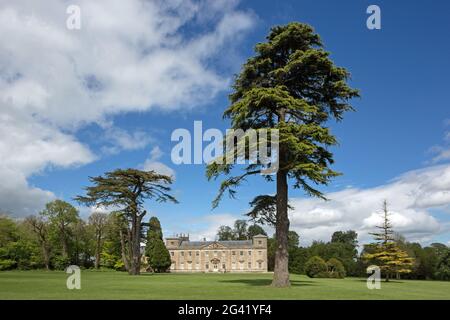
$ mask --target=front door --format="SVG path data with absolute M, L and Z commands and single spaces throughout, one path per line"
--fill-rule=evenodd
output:
M 218 263 L 214 263 L 213 266 L 213 270 L 214 272 L 218 272 L 219 268 L 218 270 Z

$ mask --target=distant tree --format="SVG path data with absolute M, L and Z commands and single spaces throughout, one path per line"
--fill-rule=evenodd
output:
M 234 238 L 237 240 L 244 240 L 248 239 L 247 226 L 247 221 L 245 220 L 236 220 L 234 224 L 234 228 L 233 230 L 234 234 Z
M 98 212 L 94 212 L 89 216 L 88 220 L 89 224 L 93 227 L 94 231 L 95 239 L 95 268 L 99 270 L 100 264 L 102 247 L 105 235 L 105 230 L 107 226 L 108 219 L 108 215 L 104 213 Z
M 71 234 L 71 226 L 75 224 L 79 219 L 78 211 L 74 206 L 64 201 L 60 200 L 56 200 L 51 202 L 47 203 L 45 209 L 41 213 L 41 215 L 48 218 L 51 224 L 56 230 L 58 238 L 61 243 L 62 247 L 62 259 L 69 259 L 69 245 Z
M 344 278 L 346 274 L 346 272 L 342 262 L 335 258 L 332 258 L 327 261 L 328 275 L 329 277 L 334 278 Z
M 148 224 L 147 236 L 146 251 L 147 260 L 150 267 L 154 272 L 158 272 L 165 271 L 169 267 L 171 263 L 169 251 L 167 249 L 164 245 L 163 240 L 163 234 L 161 225 L 159 219 L 156 217 L 151 217 Z M 169 261 L 167 266 L 167 256 Z M 165 250 L 165 253 L 161 252 Z M 161 242 L 162 246 L 160 247 Z
M 158 202 L 164 202 L 169 201 L 175 203 L 179 202 L 173 196 L 169 194 L 171 190 L 169 186 L 172 182 L 172 177 L 160 174 L 153 171 L 143 171 L 135 169 L 118 169 L 111 172 L 107 172 L 104 176 L 92 177 L 90 179 L 94 186 L 87 187 L 87 195 L 75 197 L 78 202 L 91 206 L 118 208 L 126 218 L 129 225 L 129 238 L 131 246 L 130 250 L 130 264 L 129 273 L 133 275 L 140 275 L 141 257 L 140 247 L 142 227 L 141 223 L 143 218 L 147 212 L 143 207 L 145 199 L 153 199 Z
M 258 129 L 279 130 L 279 167 L 275 177 L 264 175 L 265 164 L 261 162 L 251 163 L 245 167 L 243 173 L 227 177 L 222 183 L 217 196 L 212 205 L 216 207 L 225 192 L 234 197 L 238 186 L 249 177 L 263 174 L 263 179 L 270 181 L 276 180 L 276 195 L 259 195 L 254 202 L 255 207 L 265 209 L 269 205 L 276 208 L 276 215 L 269 211 L 269 216 L 264 216 L 268 210 L 254 212 L 255 219 L 262 219 L 274 224 L 277 243 L 274 274 L 272 285 L 278 287 L 289 287 L 288 254 L 288 233 L 289 229 L 288 208 L 288 179 L 294 180 L 294 188 L 302 188 L 308 195 L 324 198 L 323 194 L 313 185 L 326 185 L 339 174 L 330 168 L 333 161 L 333 156 L 329 149 L 338 143 L 329 130 L 329 122 L 332 117 L 340 121 L 346 111 L 353 110 L 348 100 L 358 96 L 358 92 L 347 85 L 349 74 L 346 69 L 336 66 L 324 49 L 321 40 L 310 25 L 294 22 L 286 25 L 273 27 L 267 37 L 267 42 L 256 44 L 254 57 L 249 58 L 236 78 L 230 98 L 231 105 L 224 111 L 224 117 L 230 117 L 233 129 Z M 215 162 L 208 165 L 207 174 L 209 179 L 234 173 L 233 164 L 220 164 Z M 248 151 L 244 159 L 251 159 Z
M 50 224 L 47 218 L 41 214 L 42 215 L 36 216 L 30 216 L 25 219 L 25 224 L 28 225 L 31 231 L 35 236 L 37 241 L 41 248 L 45 267 L 48 270 L 50 270 L 50 257 L 51 247 L 50 228 Z
M 131 245 L 131 238 L 128 223 L 122 212 L 113 211 L 109 214 L 107 223 L 104 247 L 102 253 L 102 263 L 104 263 L 106 267 L 113 268 L 117 270 L 123 270 L 130 271 Z
M 149 253 L 150 257 L 149 258 L 149 264 L 154 272 L 165 272 L 169 268 L 171 264 L 171 260 L 170 255 L 162 239 L 156 239 Z
M 438 255 L 438 262 L 436 267 L 436 271 L 434 275 L 434 277 L 440 280 L 450 280 L 450 248 L 448 247 L 445 248 L 441 246 L 438 246 L 438 244 L 432 244 L 432 247 L 438 250 L 437 257 Z
M 317 256 L 313 256 L 306 262 L 305 267 L 305 271 L 307 276 L 311 278 L 317 278 L 328 277 L 327 270 L 328 272 L 328 268 L 326 263 L 321 257 Z
M 222 225 L 224 226 L 220 226 L 217 232 L 217 237 L 219 241 L 225 241 L 234 240 L 235 238 L 235 234 L 233 230 L 230 226 L 228 226 Z
M 343 243 L 348 244 L 356 248 L 358 244 L 357 237 L 358 236 L 356 232 L 352 230 L 349 230 L 345 232 L 341 231 L 337 231 L 333 233 L 331 240 L 332 243 Z
M 252 224 L 254 225 L 249 226 L 247 232 L 248 238 L 251 239 L 255 236 L 260 234 L 263 235 L 267 236 L 267 234 L 262 227 L 256 224 Z
M 385 273 L 385 280 L 389 282 L 390 275 L 395 274 L 395 275 L 403 273 L 410 273 L 413 265 L 414 259 L 408 256 L 408 253 L 400 249 L 398 245 L 394 242 L 395 238 L 393 236 L 394 232 L 392 228 L 392 225 L 389 219 L 389 212 L 387 206 L 387 202 L 386 199 L 383 203 L 383 224 L 376 227 L 382 230 L 379 232 L 371 233 L 379 243 L 373 246 L 374 252 L 364 254 L 363 259 L 370 261 L 374 261 L 375 264 L 379 266 L 382 272 Z
M 290 230 L 288 233 L 288 246 L 289 250 L 298 248 L 299 247 L 300 239 L 299 235 L 294 231 Z
M 5 215 L 0 215 L 0 247 L 4 247 L 5 246 L 9 243 L 17 240 L 19 237 L 17 226 L 14 220 L 13 220 L 9 217 Z

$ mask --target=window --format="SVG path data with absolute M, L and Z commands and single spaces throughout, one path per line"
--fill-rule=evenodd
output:
M 262 245 L 262 241 L 260 240 L 258 240 L 258 245 Z
M 190 251 L 188 252 L 189 256 L 192 256 L 192 252 Z
M 171 245 L 175 245 L 175 242 L 173 241 L 171 241 Z
M 232 251 L 232 255 L 235 255 L 237 253 L 234 251 Z
M 170 253 L 172 257 L 174 256 L 174 252 L 172 250 Z
M 206 264 L 205 267 L 205 269 L 209 269 L 209 264 Z
M 196 251 L 196 256 L 199 256 L 199 251 Z
M 222 269 L 226 269 L 226 265 L 224 264 L 222 264 Z
M 250 256 L 252 252 L 250 251 L 248 251 L 248 255 Z
M 240 255 L 243 256 L 244 252 L 242 251 L 240 251 Z
M 258 262 L 258 268 L 262 269 L 260 268 L 262 268 L 262 263 L 260 262 Z
M 251 262 L 248 262 L 248 269 L 251 269 Z
M 182 250 L 181 252 L 181 256 L 184 256 L 184 252 Z

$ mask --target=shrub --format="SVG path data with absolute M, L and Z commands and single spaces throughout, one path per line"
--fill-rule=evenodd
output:
M 16 268 L 17 264 L 16 261 L 9 259 L 0 259 L 0 270 L 10 270 Z
M 151 248 L 151 252 L 149 252 L 150 255 L 148 261 L 149 265 L 154 272 L 164 272 L 170 267 L 171 263 L 171 258 L 169 253 L 162 240 L 156 239 Z
M 345 268 L 344 268 L 343 264 L 339 260 L 335 258 L 330 258 L 327 263 L 328 271 L 328 276 L 331 278 L 344 278 L 346 274 Z
M 54 256 L 53 262 L 54 268 L 57 270 L 64 270 L 69 266 L 71 265 L 71 261 L 70 258 L 66 258 L 61 256 L 56 256 L 55 258 Z
M 308 277 L 315 278 L 323 277 L 327 277 L 327 265 L 325 261 L 321 258 L 318 256 L 313 256 L 306 262 L 305 267 L 305 271 Z

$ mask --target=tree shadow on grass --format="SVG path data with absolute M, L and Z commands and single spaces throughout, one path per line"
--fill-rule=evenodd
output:
M 218 282 L 227 283 L 232 283 L 236 284 L 238 283 L 245 284 L 251 286 L 270 286 L 272 282 L 272 279 L 237 279 L 233 280 L 221 280 Z M 308 281 L 302 280 L 303 281 L 295 280 L 290 280 L 291 286 L 313 286 L 318 284 L 312 281 Z

